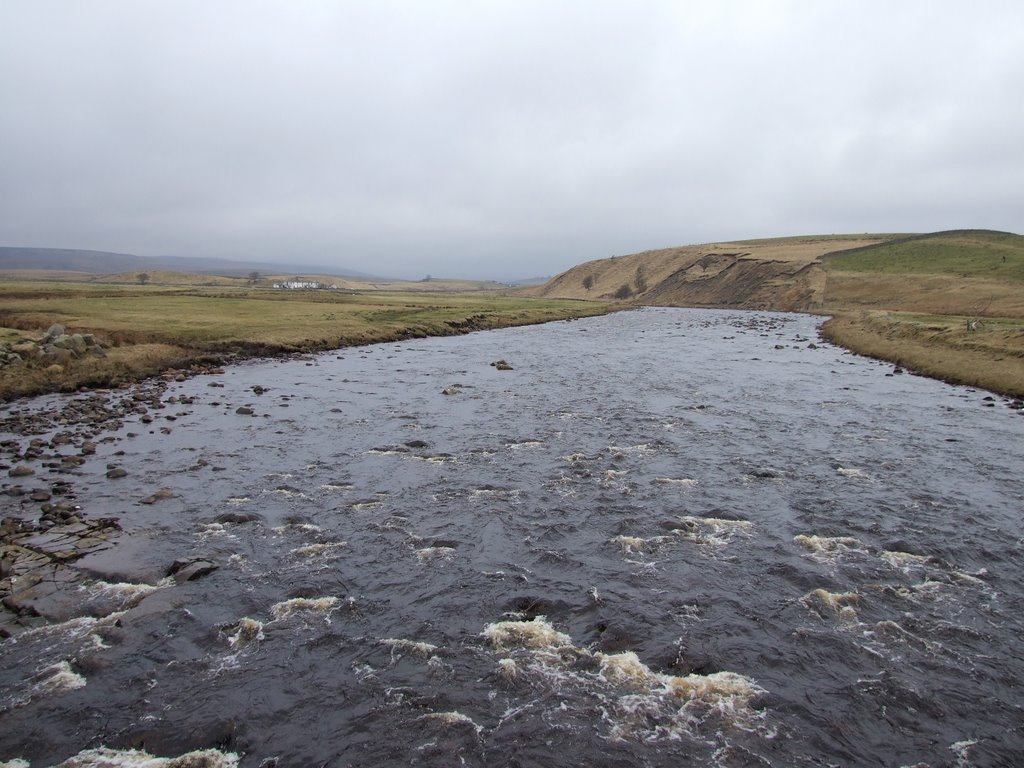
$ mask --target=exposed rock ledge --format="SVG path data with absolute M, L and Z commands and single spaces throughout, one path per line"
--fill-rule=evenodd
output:
M 719 257 L 716 271 L 712 274 L 695 274 L 693 266 L 679 270 L 641 296 L 641 301 L 646 304 L 673 306 L 677 305 L 803 311 L 822 306 L 826 276 L 821 263 L 800 263 L 746 259 L 735 257 Z

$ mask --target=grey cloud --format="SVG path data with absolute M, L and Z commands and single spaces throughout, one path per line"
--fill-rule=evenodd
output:
M 625 2 L 229 2 L 101 0 L 88 3 L 45 1 L 5 3 L 0 9 L 0 240 L 6 244 L 311 261 L 411 277 L 425 273 L 508 278 L 556 272 L 584 259 L 682 243 L 777 234 L 983 226 L 1020 231 L 1024 190 L 1024 105 L 1024 8 L 1013 2 L 842 3 L 729 1 L 717 3 Z

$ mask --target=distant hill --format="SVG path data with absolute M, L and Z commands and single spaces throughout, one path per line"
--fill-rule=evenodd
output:
M 106 274 L 136 271 L 156 271 L 160 270 L 231 276 L 245 276 L 252 272 L 284 274 L 300 274 L 309 273 L 366 278 L 374 276 L 359 271 L 319 265 L 253 262 L 211 258 L 170 256 L 148 257 L 129 254 L 89 250 L 18 247 L 0 247 L 0 270 L 49 270 Z

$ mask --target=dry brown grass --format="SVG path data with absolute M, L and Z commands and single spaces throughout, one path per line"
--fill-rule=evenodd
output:
M 924 313 L 956 315 L 985 315 L 1024 318 L 1024 288 L 1020 284 L 948 275 L 891 275 L 841 272 L 829 270 L 826 290 L 826 304 L 835 309 L 885 309 Z
M 261 289 L 33 283 L 0 283 L 0 325 L 8 329 L 7 336 L 39 337 L 53 322 L 63 324 L 69 332 L 92 333 L 109 350 L 107 358 L 83 357 L 58 370 L 39 363 L 8 366 L 0 371 L 0 400 L 40 392 L 123 382 L 194 364 L 230 358 L 324 350 L 362 344 L 428 336 L 451 335 L 474 330 L 536 323 L 604 313 L 614 308 L 606 304 L 503 296 L 496 293 L 351 293 L 340 291 L 274 291 Z
M 882 274 L 846 272 L 829 269 L 824 311 L 834 316 L 822 330 L 829 340 L 865 355 L 892 362 L 926 375 L 953 383 L 975 386 L 1018 397 L 1024 396 L 1024 283 L 936 274 Z
M 823 326 L 823 335 L 831 341 L 865 355 L 889 361 L 918 373 L 953 383 L 974 386 L 1016 397 L 1024 397 L 1024 319 L 982 319 L 966 316 L 903 313 L 877 311 L 840 312 Z

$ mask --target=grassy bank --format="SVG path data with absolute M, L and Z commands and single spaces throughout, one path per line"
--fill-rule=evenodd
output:
M 295 291 L 193 286 L 57 284 L 34 282 L 0 282 L 0 341 L 41 336 L 53 323 L 63 324 L 69 333 L 92 333 L 107 352 L 105 356 L 86 355 L 59 366 L 36 361 L 0 368 L 0 399 L 93 386 L 115 385 L 164 372 L 248 357 L 316 351 L 418 337 L 452 335 L 475 330 L 522 325 L 601 314 L 614 308 L 609 304 L 468 293 L 455 294 L 392 292 Z
M 918 373 L 952 383 L 974 386 L 1015 397 L 1024 397 L 1024 319 L 1006 318 L 980 318 L 965 316 L 876 311 L 839 313 L 823 325 L 822 334 L 830 341 L 867 356 L 889 361 Z
M 862 354 L 889 361 L 940 380 L 984 388 L 1011 396 L 1024 397 L 1024 237 L 1008 233 L 983 231 L 953 231 L 900 238 L 888 243 L 836 252 L 823 258 L 827 273 L 824 312 L 834 316 L 822 329 L 827 339 Z

